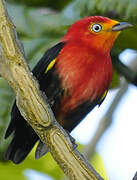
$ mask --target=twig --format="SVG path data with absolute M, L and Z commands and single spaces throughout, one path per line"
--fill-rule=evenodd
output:
M 133 60 L 133 62 L 129 67 L 124 64 L 119 60 L 117 55 L 112 55 L 112 60 L 114 61 L 112 61 L 114 66 L 119 74 L 125 77 L 126 80 L 130 83 L 136 86 L 137 86 L 137 69 L 134 68 L 137 67 L 137 61 Z M 135 58 L 136 60 L 137 58 L 137 57 Z
M 64 172 L 70 179 L 81 180 L 103 180 L 98 174 L 82 155 L 76 150 L 73 151 L 72 145 L 69 138 L 67 134 L 63 129 L 56 121 L 52 112 L 49 106 L 45 103 L 41 92 L 39 91 L 38 84 L 35 80 L 30 71 L 23 55 L 23 51 L 17 39 L 16 31 L 14 26 L 9 18 L 5 9 L 5 0 L 0 0 L 0 72 L 1 76 L 5 78 L 8 82 L 15 92 L 17 105 L 22 115 L 26 120 L 32 127 L 38 135 L 42 141 L 48 148 L 52 155 Z
M 128 89 L 128 82 L 133 83 L 131 84 L 137 85 L 137 81 L 135 81 L 137 78 L 137 57 L 133 58 L 131 63 L 128 67 L 121 62 L 118 58 L 118 57 L 113 54 L 112 56 L 113 62 L 113 64 L 121 75 L 125 77 L 122 77 L 122 83 L 120 89 L 114 99 L 108 110 L 103 118 L 101 119 L 97 129 L 94 135 L 94 136 L 91 141 L 84 149 L 84 151 L 83 151 L 88 160 L 90 160 L 94 152 L 96 145 L 103 134 L 106 130 L 111 124 L 113 120 L 113 115 L 115 110 L 117 106 L 120 101 L 120 100 Z
M 113 119 L 113 115 L 116 108 L 121 99 L 128 89 L 128 84 L 124 78 L 121 86 L 120 89 L 116 95 L 113 101 L 108 110 L 102 119 L 101 119 L 97 129 L 94 135 L 94 136 L 89 144 L 85 147 L 83 153 L 84 151 L 84 155 L 88 158 L 86 159 L 90 160 L 94 152 L 96 146 L 99 140 L 105 131 L 111 124 Z
M 133 178 L 133 180 L 137 180 L 137 171 L 135 175 Z

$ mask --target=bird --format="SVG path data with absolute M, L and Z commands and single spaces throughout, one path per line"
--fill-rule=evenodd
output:
M 56 119 L 63 128 L 69 133 L 77 126 L 96 105 L 101 105 L 107 94 L 113 75 L 113 70 L 110 53 L 112 47 L 115 41 L 122 30 L 132 26 L 130 23 L 113 20 L 107 17 L 99 16 L 88 16 L 73 23 L 58 43 L 46 51 L 42 58 L 41 58 L 32 71 L 39 84 L 40 90 L 45 93 L 47 97 L 47 101 L 51 108 L 54 114 Z M 21 163 L 31 151 L 37 141 L 40 141 L 37 150 L 37 154 L 38 158 L 47 152 L 46 148 L 32 128 L 22 116 L 17 106 L 15 101 L 12 107 L 11 114 L 11 119 L 5 134 L 5 139 L 12 135 L 12 139 L 5 153 L 5 159 L 10 160 L 14 163 L 17 164 Z M 45 152 L 42 152 L 45 147 Z

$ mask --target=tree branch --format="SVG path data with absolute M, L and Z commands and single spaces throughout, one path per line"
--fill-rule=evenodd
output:
M 137 85 L 137 80 L 135 83 L 135 79 L 137 79 L 137 57 L 135 57 L 132 61 L 128 68 L 126 65 L 124 65 L 119 59 L 118 61 L 118 56 L 117 59 L 113 59 L 113 62 L 116 61 L 118 62 L 113 63 L 120 74 L 123 76 L 122 79 L 120 88 L 115 97 L 113 101 L 105 115 L 101 119 L 97 129 L 92 139 L 88 145 L 84 148 L 83 152 L 87 159 L 90 160 L 95 150 L 97 144 L 104 133 L 110 126 L 112 124 L 113 120 L 113 115 L 117 106 L 124 95 L 127 92 L 128 88 L 128 82 L 133 83 L 131 84 Z M 136 173 L 133 179 L 133 180 L 137 180 L 137 173 Z
M 14 26 L 9 18 L 5 9 L 5 0 L 0 0 L 0 75 L 6 79 L 15 92 L 17 105 L 22 115 L 26 120 L 32 127 L 38 135 L 42 141 L 48 148 L 52 155 L 64 172 L 70 179 L 81 180 L 103 180 L 98 174 L 82 155 L 78 151 L 73 149 L 71 142 L 67 134 L 63 129 L 56 121 L 52 112 L 48 104 L 43 100 L 43 95 L 39 90 L 38 84 L 30 71 L 27 64 L 25 60 L 23 51 L 17 38 L 17 35 Z
M 134 178 L 133 176 L 133 180 L 137 180 L 137 173 L 136 171 Z
M 130 83 L 136 86 L 137 86 L 137 69 L 134 69 L 134 67 L 137 67 L 136 62 L 135 60 L 134 63 L 134 64 L 129 67 L 122 63 L 119 59 L 117 55 L 112 54 L 112 61 L 114 66 L 119 74 L 125 77 L 126 80 Z
M 116 95 L 113 101 L 108 110 L 102 119 L 101 119 L 97 129 L 90 143 L 85 147 L 83 153 L 84 151 L 84 154 L 88 160 L 90 160 L 95 150 L 95 148 L 99 140 L 106 130 L 111 124 L 113 119 L 113 115 L 115 110 L 117 106 L 120 101 L 120 100 L 128 89 L 128 84 L 124 78 L 121 86 L 120 89 Z

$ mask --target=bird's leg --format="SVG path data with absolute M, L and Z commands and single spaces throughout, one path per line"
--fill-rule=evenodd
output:
M 35 152 L 35 159 L 39 159 L 44 155 L 47 153 L 48 153 L 48 149 L 45 144 L 43 144 L 40 140 L 39 143 Z
M 36 150 L 35 155 L 35 159 L 40 159 L 41 157 L 47 153 L 48 153 L 48 149 L 45 144 L 43 144 L 40 140 Z M 76 149 L 78 145 L 75 143 L 77 141 L 70 135 L 69 131 L 65 130 L 68 135 L 69 138 L 72 144 L 72 149 L 75 150 Z
M 72 144 L 73 150 L 75 150 L 76 149 L 78 145 L 76 144 L 76 140 L 71 136 L 69 131 L 65 129 L 66 133 L 67 133 Z

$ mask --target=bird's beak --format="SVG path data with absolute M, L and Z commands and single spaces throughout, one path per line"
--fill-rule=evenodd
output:
M 130 27 L 133 27 L 133 25 L 129 23 L 125 22 L 120 22 L 112 27 L 112 31 L 120 31 L 124 29 L 126 29 Z

